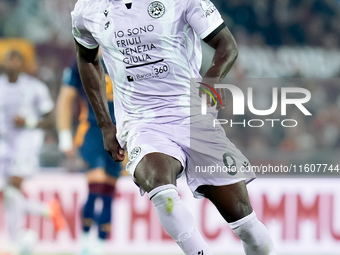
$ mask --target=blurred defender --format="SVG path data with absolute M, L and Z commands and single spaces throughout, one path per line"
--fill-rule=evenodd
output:
M 233 37 L 225 25 L 215 6 L 208 0 L 135 0 L 127 2 L 122 0 L 99 1 L 93 0 L 78 0 L 72 15 L 73 23 L 73 34 L 77 43 L 77 60 L 84 87 L 94 109 L 103 134 L 106 149 L 115 160 L 119 161 L 124 158 L 124 148 L 128 150 L 129 158 L 127 170 L 138 184 L 143 192 L 147 192 L 163 227 L 187 255 L 211 255 L 212 253 L 199 232 L 191 214 L 179 197 L 176 186 L 176 179 L 184 172 L 187 176 L 187 183 L 196 198 L 206 197 L 214 204 L 237 236 L 241 239 L 246 255 L 275 255 L 273 244 L 266 228 L 257 218 L 250 204 L 245 182 L 255 177 L 250 173 L 248 177 L 239 178 L 226 173 L 221 176 L 195 176 L 195 166 L 216 165 L 240 169 L 244 165 L 249 165 L 248 161 L 240 151 L 227 138 L 222 127 L 213 128 L 212 123 L 216 110 L 204 117 L 200 114 L 201 100 L 196 86 L 191 86 L 190 77 L 198 77 L 201 63 L 201 45 L 200 38 L 215 49 L 213 62 L 204 77 L 214 80 L 213 84 L 219 83 L 226 75 L 232 66 L 237 56 L 237 48 Z M 98 49 L 100 45 L 107 68 L 114 85 L 116 126 L 111 121 L 104 92 L 104 73 L 98 57 Z M 219 103 L 218 108 L 224 107 Z
M 97 124 L 94 112 L 87 98 L 81 82 L 77 65 L 75 63 L 72 68 L 69 68 L 64 71 L 63 87 L 62 85 L 57 106 L 57 124 L 59 132 L 59 145 L 60 149 L 67 157 L 72 158 L 74 157 L 78 148 L 82 157 L 87 164 L 88 170 L 86 175 L 88 183 L 88 196 L 82 212 L 82 225 L 84 235 L 82 239 L 82 250 L 81 254 L 102 254 L 104 241 L 108 238 L 111 227 L 112 201 L 114 197 L 114 193 L 116 181 L 121 171 L 121 164 L 113 161 L 104 148 L 101 131 Z M 72 139 L 72 125 L 73 107 L 75 102 L 78 97 L 80 97 L 81 112 L 79 118 L 80 122 L 73 143 Z M 108 103 L 111 119 L 114 122 L 112 83 L 108 75 L 106 75 L 106 87 Z M 98 226 L 98 234 L 99 242 L 95 245 L 90 245 L 88 234 L 94 220 Z M 102 199 L 103 205 L 100 213 L 97 217 L 94 213 L 96 199 Z
M 24 240 L 35 240 L 34 236 L 29 236 L 29 232 L 23 230 L 23 218 L 26 213 L 41 215 L 47 217 L 52 217 L 57 230 L 62 229 L 65 223 L 61 214 L 60 207 L 56 201 L 44 204 L 26 199 L 22 193 L 21 189 L 23 181 L 38 172 L 39 166 L 39 155 L 41 147 L 43 143 L 44 135 L 42 128 L 46 128 L 52 125 L 53 121 L 51 115 L 54 105 L 46 85 L 35 78 L 23 73 L 24 59 L 21 53 L 17 51 L 10 51 L 5 56 L 3 63 L 5 74 L 0 76 L 0 173 L 7 181 L 4 190 L 4 204 L 6 216 L 6 223 L 8 231 L 12 244 L 10 248 L 12 253 L 22 253 L 29 254 L 31 246 Z

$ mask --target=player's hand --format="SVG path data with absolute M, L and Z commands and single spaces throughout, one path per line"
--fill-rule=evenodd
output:
M 201 82 L 200 81 L 199 94 L 201 98 L 203 94 L 206 94 L 207 104 L 208 108 L 216 105 L 216 110 L 224 109 L 226 105 L 226 98 L 225 89 L 220 88 L 216 89 L 213 87 L 218 83 L 218 79 L 206 78 Z
M 105 127 L 101 128 L 103 136 L 104 146 L 105 149 L 109 154 L 116 162 L 120 162 L 124 160 L 125 155 L 123 154 L 125 153 L 124 149 L 121 148 L 116 138 L 116 128 L 113 124 L 108 127 Z
M 14 117 L 13 121 L 14 125 L 18 128 L 22 128 L 26 126 L 26 122 L 25 118 L 24 118 L 20 116 L 15 116 L 17 117 Z
M 72 159 L 76 157 L 77 155 L 77 149 L 76 147 L 72 147 L 70 150 L 66 150 L 62 151 L 65 156 L 69 159 Z

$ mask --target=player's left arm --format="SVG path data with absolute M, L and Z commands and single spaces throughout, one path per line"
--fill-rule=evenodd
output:
M 21 116 L 17 116 L 14 118 L 14 122 L 17 128 L 40 128 L 44 129 L 51 128 L 54 124 L 54 115 L 53 111 L 50 111 L 50 112 L 43 115 L 40 120 L 37 121 L 32 119 L 26 118 Z
M 207 41 L 205 41 L 208 45 L 215 49 L 215 52 L 213 57 L 212 64 L 203 77 L 203 81 L 206 80 L 211 84 L 216 84 L 220 82 L 228 73 L 232 67 L 236 60 L 238 55 L 238 51 L 236 42 L 233 36 L 227 27 L 225 27 L 221 30 L 217 34 Z M 222 106 L 219 101 L 220 100 L 216 100 L 217 104 L 216 109 L 225 108 L 226 101 L 225 92 L 221 89 L 216 89 L 221 98 Z M 208 102 L 208 106 L 213 103 Z M 207 99 L 210 100 L 209 96 Z
M 215 49 L 215 53 L 213 58 L 211 67 L 209 68 L 203 78 L 209 78 L 216 79 L 217 82 L 220 82 L 228 73 L 236 60 L 238 55 L 238 51 L 235 39 L 230 32 L 226 26 L 221 31 L 216 34 L 213 38 L 205 42 L 210 46 Z
M 203 84 L 204 88 L 199 92 L 204 93 L 203 91 L 210 90 L 204 84 L 212 86 L 219 83 L 227 74 L 230 70 L 238 55 L 236 43 L 232 35 L 226 26 L 220 14 L 214 4 L 209 0 L 189 0 L 180 2 L 183 3 L 185 16 L 185 20 L 202 40 L 215 49 L 212 64 L 206 73 L 203 77 Z M 217 110 L 226 105 L 225 104 L 225 97 L 223 91 L 217 90 L 222 100 L 222 106 L 219 100 L 215 100 L 217 103 Z M 210 106 L 214 104 L 210 102 L 210 97 L 207 97 L 207 105 Z M 211 93 L 217 99 L 216 93 Z

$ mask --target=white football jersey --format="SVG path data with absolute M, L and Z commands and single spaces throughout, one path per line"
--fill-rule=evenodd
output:
M 206 40 L 211 38 L 225 26 L 220 14 L 210 0 L 133 0 L 131 5 L 125 4 L 123 0 L 78 0 L 72 13 L 73 34 L 78 43 L 89 49 L 95 48 L 100 45 L 108 72 L 114 84 L 115 106 L 115 113 L 118 133 L 117 138 L 123 145 L 126 140 L 127 132 L 136 125 L 143 122 L 150 122 L 158 124 L 167 123 L 180 124 L 189 123 L 190 113 L 190 105 L 200 105 L 200 98 L 190 96 L 193 89 L 190 85 L 190 78 L 200 78 L 199 71 L 202 59 L 200 38 Z
M 20 116 L 24 118 L 35 122 L 39 121 L 41 116 L 48 113 L 53 109 L 54 105 L 46 85 L 37 79 L 26 74 L 21 74 L 16 83 L 9 83 L 6 75 L 0 75 L 0 145 L 1 143 L 0 158 L 5 153 L 3 152 L 17 154 L 20 149 L 27 147 L 27 150 L 31 150 L 35 147 L 40 148 L 43 141 L 43 131 L 39 129 L 16 128 L 13 121 L 16 116 Z M 3 150 L 4 146 L 6 146 L 7 150 Z

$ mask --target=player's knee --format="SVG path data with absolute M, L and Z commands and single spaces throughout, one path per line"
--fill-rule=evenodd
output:
M 100 167 L 92 169 L 86 174 L 87 181 L 90 183 L 101 183 L 106 181 L 106 173 L 104 168 Z
M 21 177 L 15 176 L 11 176 L 9 180 L 10 185 L 11 185 L 16 188 L 19 189 L 21 189 L 22 184 L 24 179 Z
M 205 185 L 198 187 L 197 191 L 203 194 L 207 198 L 215 205 L 222 215 L 227 222 L 234 222 L 252 213 L 253 210 L 249 200 L 248 194 L 245 187 L 243 188 L 241 183 L 236 183 L 236 184 L 221 186 Z
M 137 166 L 134 175 L 136 182 L 147 192 L 148 192 L 156 188 L 164 185 L 171 184 L 176 185 L 176 178 L 177 174 L 180 170 L 180 162 L 178 167 L 177 162 L 173 162 L 169 164 L 166 164 L 170 161 L 162 155 L 147 154 L 141 161 Z M 172 161 L 176 160 L 168 156 L 167 157 L 171 158 Z
M 139 181 L 138 179 L 137 181 L 142 188 L 147 192 L 149 192 L 159 187 L 170 184 L 174 185 L 170 178 L 164 178 L 156 176 L 155 178 L 150 177 Z
M 238 220 L 247 217 L 247 215 L 250 215 L 253 211 L 253 209 L 249 201 L 245 199 L 240 198 L 237 203 L 234 203 L 230 211 L 229 212 L 225 212 L 229 215 L 227 216 L 231 219 L 227 222 Z

